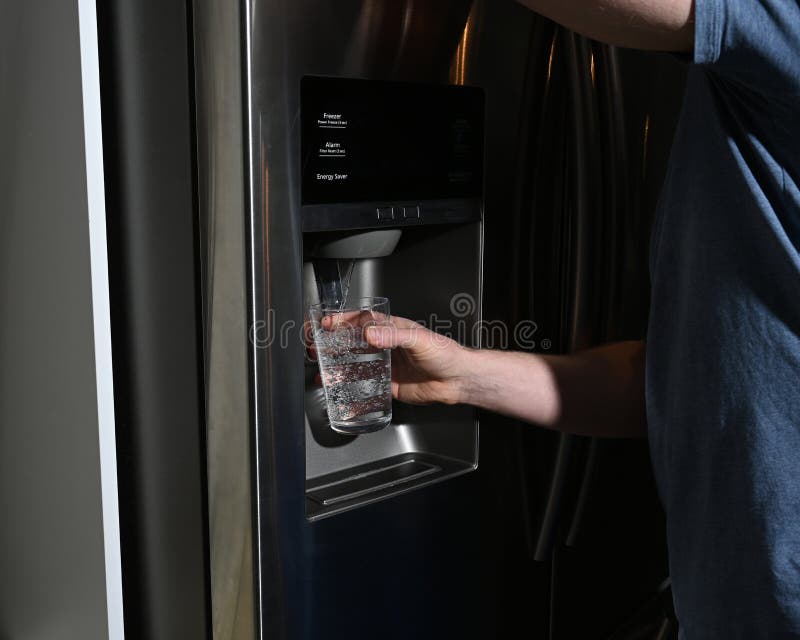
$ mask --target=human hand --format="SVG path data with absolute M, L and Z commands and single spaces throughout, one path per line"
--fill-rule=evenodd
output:
M 387 322 L 365 328 L 365 339 L 375 348 L 392 348 L 392 395 L 399 401 L 414 404 L 427 404 L 437 402 L 452 404 L 463 402 L 469 374 L 472 370 L 471 361 L 475 352 L 462 346 L 448 337 L 435 333 L 408 319 L 400 317 L 391 317 Z

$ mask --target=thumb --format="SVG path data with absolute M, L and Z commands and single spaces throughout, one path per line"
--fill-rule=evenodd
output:
M 419 342 L 421 332 L 417 328 L 399 329 L 393 326 L 373 326 L 366 329 L 365 335 L 368 343 L 375 347 L 382 348 L 411 348 Z

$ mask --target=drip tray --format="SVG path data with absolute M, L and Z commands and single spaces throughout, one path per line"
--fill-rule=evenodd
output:
M 306 507 L 309 520 L 314 520 L 372 502 L 426 484 L 471 471 L 475 466 L 461 461 L 423 453 L 404 454 L 309 480 L 306 485 Z
M 375 491 L 379 491 L 421 478 L 427 475 L 441 471 L 440 467 L 422 462 L 415 459 L 411 459 L 390 466 L 360 473 L 340 481 L 314 487 L 307 492 L 307 497 L 320 504 L 327 506 L 348 501 Z

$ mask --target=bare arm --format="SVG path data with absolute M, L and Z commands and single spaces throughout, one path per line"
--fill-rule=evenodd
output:
M 542 356 L 526 353 L 467 349 L 406 319 L 394 317 L 391 327 L 375 327 L 368 330 L 367 338 L 374 346 L 393 349 L 392 370 L 393 395 L 400 401 L 418 404 L 440 402 L 449 404 L 466 403 L 517 418 L 537 425 L 570 433 L 609 437 L 633 437 L 646 435 L 644 395 L 644 342 L 617 343 L 569 356 Z
M 531 354 L 487 351 L 474 351 L 469 355 L 471 373 L 466 376 L 461 392 L 462 401 L 542 426 L 574 434 L 609 437 L 637 437 L 646 435 L 644 388 L 644 342 L 625 342 L 610 345 L 567 356 L 539 356 Z
M 577 32 L 597 40 L 620 46 L 640 49 L 670 51 L 690 51 L 693 47 L 694 0 L 517 0 L 523 5 Z

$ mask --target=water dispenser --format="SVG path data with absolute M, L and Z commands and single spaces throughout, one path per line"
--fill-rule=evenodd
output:
M 460 86 L 431 85 L 306 76 L 301 84 L 301 167 L 304 309 L 317 302 L 383 296 L 390 298 L 392 314 L 411 318 L 468 346 L 479 347 L 481 311 L 484 100 L 482 90 Z M 336 433 L 329 426 L 324 394 L 317 377 L 317 364 L 309 359 L 305 366 L 306 515 L 312 521 L 471 471 L 478 464 L 478 424 L 474 409 L 464 406 L 414 406 L 394 402 L 392 425 L 374 433 L 353 436 Z

